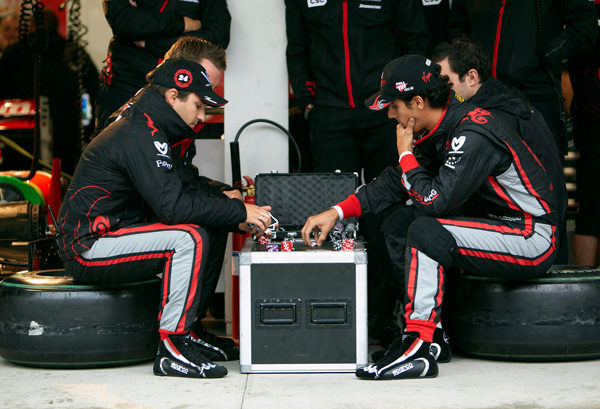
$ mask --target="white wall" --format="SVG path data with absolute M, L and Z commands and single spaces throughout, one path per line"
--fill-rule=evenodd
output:
M 104 16 L 101 0 L 83 0 L 82 5 L 81 18 L 84 25 L 88 27 L 88 33 L 83 37 L 88 43 L 86 49 L 99 71 L 102 67 L 106 55 L 109 41 L 112 36 L 112 32 Z
M 288 87 L 285 54 L 286 40 L 284 10 L 284 2 L 280 0 L 228 0 L 229 9 L 232 16 L 231 41 L 227 50 L 228 60 L 228 67 L 225 77 L 225 98 L 230 101 L 225 110 L 225 169 L 226 181 L 231 182 L 231 170 L 229 152 L 229 144 L 241 126 L 251 119 L 264 118 L 272 120 L 288 129 Z M 240 138 L 241 172 L 254 178 L 256 173 L 277 170 L 281 172 L 288 172 L 288 145 L 287 136 L 279 130 L 268 124 L 254 124 L 245 129 Z

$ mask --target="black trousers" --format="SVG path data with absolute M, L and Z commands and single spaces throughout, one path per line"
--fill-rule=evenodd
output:
M 579 207 L 576 219 L 576 227 L 575 232 L 578 234 L 594 236 L 600 238 L 600 191 L 597 184 L 600 177 L 600 119 L 594 120 L 588 117 L 584 117 L 575 111 L 574 115 L 575 142 L 580 155 L 577 164 L 577 200 Z
M 338 169 L 344 172 L 356 172 L 360 175 L 363 168 L 365 184 L 378 176 L 385 167 L 397 164 L 398 156 L 396 145 L 396 121 L 389 119 L 386 111 L 372 111 L 365 107 L 349 109 L 322 106 L 317 105 L 309 112 L 309 122 L 313 168 L 313 172 L 331 172 Z

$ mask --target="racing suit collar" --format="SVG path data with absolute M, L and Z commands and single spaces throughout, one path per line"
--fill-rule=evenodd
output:
M 499 110 L 524 118 L 529 118 L 531 115 L 531 107 L 525 96 L 515 88 L 509 88 L 501 82 L 494 78 L 490 78 L 485 81 L 477 92 L 468 102 L 474 105 L 483 107 L 486 109 Z
M 413 145 L 427 146 L 438 141 L 445 139 L 449 133 L 453 132 L 453 131 L 462 119 L 467 111 L 473 106 L 467 103 L 461 103 L 456 97 L 454 93 L 451 94 L 447 107 L 444 110 L 438 122 L 431 131 L 414 142 Z
M 158 92 L 149 87 L 145 87 L 136 98 L 134 105 L 137 109 L 149 116 L 154 123 L 166 136 L 170 144 L 176 143 L 184 139 L 197 137 L 196 132 L 184 122 L 182 118 L 172 108 Z

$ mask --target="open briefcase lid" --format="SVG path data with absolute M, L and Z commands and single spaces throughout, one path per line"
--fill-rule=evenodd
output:
M 331 172 L 333 173 L 282 173 L 258 174 L 255 179 L 256 197 L 256 204 L 260 206 L 265 205 L 272 206 L 271 214 L 278 219 L 280 227 L 287 230 L 301 228 L 309 216 L 322 212 L 339 202 L 347 198 L 358 186 L 358 175 L 354 173 Z

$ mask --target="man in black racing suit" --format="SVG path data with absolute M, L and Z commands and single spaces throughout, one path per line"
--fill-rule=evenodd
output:
M 249 230 L 248 224 L 256 225 L 259 235 L 268 228 L 270 206 L 259 207 L 222 194 L 213 194 L 185 180 L 170 147 L 176 140 L 193 136 L 193 128 L 204 119 L 204 105 L 221 106 L 227 102 L 214 92 L 205 69 L 200 64 L 182 59 L 167 59 L 147 76 L 149 85 L 140 92 L 131 106 L 88 145 L 79 163 L 61 209 L 59 224 L 61 256 L 67 270 L 79 281 L 86 283 L 122 283 L 148 279 L 162 272 L 162 293 L 160 302 L 159 329 L 161 340 L 153 371 L 160 376 L 221 377 L 227 373 L 226 367 L 213 363 L 215 355 L 203 340 L 191 338 L 190 330 L 200 308 L 211 294 L 207 289 L 221 268 L 214 268 L 215 255 L 222 251 L 213 244 L 214 229 L 223 228 Z
M 447 269 L 452 265 L 476 274 L 507 279 L 529 278 L 544 274 L 556 256 L 556 226 L 555 197 L 545 170 L 521 137 L 487 111 L 456 99 L 447 76 L 440 76 L 440 66 L 423 57 L 410 55 L 391 61 L 383 71 L 381 90 L 365 102 L 372 109 L 382 110 L 389 105 L 388 116 L 397 120 L 397 144 L 401 166 L 386 168 L 379 177 L 327 211 L 309 218 L 302 230 L 303 240 L 308 243 L 312 231 L 320 244 L 338 219 L 379 212 L 402 200 L 408 191 L 416 218 L 410 223 L 407 239 L 404 231 L 386 228 L 384 232 L 394 268 L 405 271 L 405 312 L 406 326 L 403 336 L 394 341 L 384 356 L 373 364 L 357 370 L 355 375 L 364 379 L 396 379 L 438 376 L 438 368 L 435 357 L 430 352 L 430 346 L 439 323 Z M 435 154 L 440 167 L 435 176 L 421 165 L 413 154 L 413 146 L 419 146 Z M 393 226 L 404 213 L 392 213 L 387 223 Z M 394 253 L 405 252 L 406 263 L 399 265 Z M 397 245 L 405 241 L 405 248 Z
M 568 200 L 562 162 L 557 145 L 553 139 L 552 133 L 541 115 L 516 88 L 510 88 L 491 76 L 489 61 L 480 46 L 473 39 L 461 38 L 448 43 L 442 42 L 431 51 L 431 60 L 441 65 L 442 75 L 448 75 L 452 84 L 453 90 L 465 100 L 489 111 L 519 133 L 531 148 L 547 171 L 554 189 L 556 189 L 558 225 L 557 252 L 556 264 L 568 264 L 568 245 L 566 223 Z

